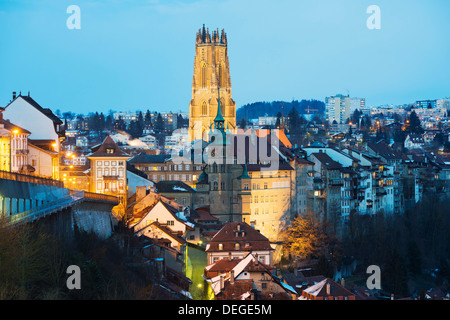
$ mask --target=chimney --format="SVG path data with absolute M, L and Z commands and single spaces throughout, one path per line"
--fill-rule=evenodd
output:
M 345 288 L 345 279 L 343 278 L 341 278 L 341 286 Z
M 233 268 L 230 272 L 230 284 L 234 284 L 234 270 Z
M 326 289 L 327 295 L 331 295 L 331 287 L 330 283 L 327 282 L 326 287 Z
M 219 286 L 220 290 L 224 289 L 224 276 L 222 275 L 220 275 L 220 284 L 219 282 L 220 288 Z
M 13 101 L 16 97 L 16 93 L 14 90 L 12 93 Z

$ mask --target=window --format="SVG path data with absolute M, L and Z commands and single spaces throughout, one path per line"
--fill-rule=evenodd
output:
M 206 88 L 207 86 L 207 67 L 206 63 L 204 63 L 202 64 L 201 77 L 201 84 L 203 88 Z
M 220 243 L 218 245 L 218 250 L 223 250 L 223 245 L 224 244 Z
M 203 102 L 202 105 L 201 114 L 203 115 L 207 115 L 207 106 L 206 102 Z
M 264 189 L 268 189 L 268 184 L 266 181 L 264 184 Z
M 114 153 L 114 149 L 112 148 L 107 148 L 106 151 L 107 154 L 113 154 Z
M 167 225 L 170 226 L 174 226 L 174 220 L 167 220 Z
M 225 183 L 223 182 L 221 182 L 221 190 L 225 190 Z
M 244 184 L 244 190 L 249 190 L 248 185 L 249 184 Z
M 235 243 L 235 250 L 240 250 L 240 244 L 239 243 Z
M 213 190 L 216 191 L 218 190 L 218 184 L 219 183 L 215 182 L 213 184 Z
M 264 289 L 262 290 L 267 289 L 267 283 L 263 282 L 262 284 L 261 282 L 261 288 Z

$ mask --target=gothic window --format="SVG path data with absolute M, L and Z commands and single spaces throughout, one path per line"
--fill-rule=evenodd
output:
M 214 182 L 213 186 L 213 190 L 216 191 L 218 190 L 218 183 L 216 182 Z
M 201 75 L 201 84 L 203 88 L 206 88 L 207 86 L 207 67 L 206 63 L 204 63 L 202 64 Z
M 202 115 L 207 115 L 207 105 L 205 101 L 202 103 Z
M 226 74 L 224 66 L 222 62 L 219 66 L 219 86 L 222 88 L 226 87 L 226 83 L 225 74 Z

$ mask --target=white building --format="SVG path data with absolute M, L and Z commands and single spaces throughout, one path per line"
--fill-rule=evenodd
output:
M 171 136 L 166 136 L 165 139 L 165 147 L 166 152 L 169 152 L 176 153 L 182 150 L 188 146 L 189 146 L 188 129 L 186 128 L 182 128 L 174 130 Z
M 122 151 L 109 135 L 96 149 L 86 157 L 90 160 L 91 166 L 90 176 L 91 174 L 90 192 L 118 195 L 125 195 L 127 191 L 127 176 L 126 161 L 131 157 Z
M 353 113 L 357 108 L 360 111 L 364 109 L 365 109 L 365 99 L 363 98 L 351 98 L 351 113 Z
M 325 113 L 326 117 L 331 124 L 334 120 L 339 124 L 345 123 L 347 119 L 351 117 L 351 99 L 349 96 L 337 95 L 336 96 L 326 97 L 325 100 Z
M 157 138 L 156 140 L 155 136 L 149 135 L 145 135 L 147 136 L 140 137 L 139 140 L 140 140 L 146 144 L 149 148 L 150 149 L 156 149 L 158 147 Z

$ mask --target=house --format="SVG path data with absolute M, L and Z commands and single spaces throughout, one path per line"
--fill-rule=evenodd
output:
M 130 157 L 129 155 L 123 152 L 110 136 L 107 136 L 101 145 L 92 148 L 92 153 L 86 156 L 90 161 L 91 168 L 90 171 L 91 178 L 90 185 L 91 192 L 118 195 L 126 195 L 127 191 L 127 175 L 126 162 Z
M 61 148 L 61 142 L 65 139 L 65 135 L 63 127 L 63 123 L 50 109 L 41 107 L 29 94 L 26 96 L 19 94 L 17 97 L 15 92 L 13 92 L 13 100 L 5 107 L 4 118 L 27 130 L 31 133 L 28 139 L 37 140 L 48 140 L 48 145 L 52 147 L 53 151 L 59 152 Z
M 404 143 L 404 147 L 410 150 L 413 149 L 423 149 L 423 147 L 425 144 L 425 142 L 421 134 L 409 134 L 406 138 Z
M 185 242 L 183 238 L 185 238 L 188 230 L 194 230 L 195 225 L 186 219 L 183 211 L 159 199 L 151 206 L 134 215 L 134 219 L 130 223 L 130 227 L 133 228 L 134 232 L 140 235 L 142 234 L 146 235 L 155 233 L 155 227 L 161 235 L 167 238 L 167 232 L 173 235 L 177 235 L 180 239 L 175 239 L 171 238 L 172 244 L 179 247 Z M 168 228 L 168 232 L 166 228 L 163 231 L 162 227 Z M 184 242 L 179 242 L 181 238 Z M 178 245 L 174 242 L 178 242 Z M 165 231 L 166 235 L 163 234 Z M 148 227 L 154 225 L 150 228 Z
M 24 173 L 28 173 L 31 171 L 28 165 L 28 138 L 31 132 L 10 122 L 10 121 L 3 118 L 4 109 L 0 107 L 0 170 L 5 171 Z
M 356 300 L 355 294 L 350 291 L 343 286 L 339 284 L 328 278 L 325 279 L 303 290 L 299 300 Z
M 253 228 L 244 222 L 229 222 L 213 236 L 209 244 L 206 245 L 207 259 L 210 264 L 222 259 L 243 259 L 250 251 L 257 257 L 258 261 L 272 266 L 273 260 L 273 249 L 270 244 L 269 239 Z
M 80 148 L 85 148 L 89 146 L 89 141 L 87 137 L 88 136 L 77 136 L 76 139 L 76 146 Z
M 219 260 L 205 267 L 204 279 L 210 284 L 215 299 L 220 300 L 290 300 L 297 298 L 297 293 L 294 288 L 283 282 L 280 277 L 274 274 L 273 268 L 259 261 L 258 257 L 250 252 L 242 259 L 237 259 L 231 260 L 225 259 Z

